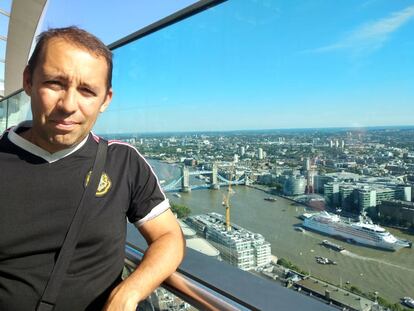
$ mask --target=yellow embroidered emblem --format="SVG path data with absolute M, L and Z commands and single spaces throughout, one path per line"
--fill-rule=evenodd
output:
M 108 175 L 104 172 L 103 171 L 97 190 L 96 195 L 97 197 L 101 197 L 103 196 L 110 190 L 112 183 Z M 88 185 L 92 172 L 93 171 L 89 171 L 86 177 L 85 182 L 85 187 Z

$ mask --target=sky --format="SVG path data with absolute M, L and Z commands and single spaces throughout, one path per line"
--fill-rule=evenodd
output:
M 347 127 L 414 125 L 414 2 L 405 0 L 337 0 L 289 1 L 267 0 L 229 0 L 221 4 L 147 36 L 114 51 L 114 98 L 109 108 L 99 119 L 94 131 L 101 133 L 231 130 L 289 128 Z M 74 24 L 93 32 L 108 44 L 194 2 L 189 0 L 171 1 L 123 1 L 121 6 L 114 1 L 88 1 L 50 0 L 42 28 Z
M 47 9 L 42 24 L 41 29 L 74 25 L 81 27 L 93 33 L 100 38 L 104 43 L 109 44 L 114 42 L 144 27 L 196 2 L 196 0 L 124 0 L 120 1 L 112 0 L 89 0 L 85 1 L 81 0 L 48 0 Z
M 7 37 L 8 24 L 9 19 L 6 15 L 0 14 L 0 35 L 4 37 Z M 5 68 L 3 62 L 0 62 L 0 94 L 3 94 L 4 88 L 4 81 L 3 83 L 4 76 L 4 72 Z M 11 4 L 11 0 L 0 0 L 0 9 L 4 12 L 10 12 Z M 4 60 L 5 58 L 6 49 L 6 45 L 5 41 L 1 40 L 0 41 L 0 60 Z
M 97 129 L 108 132 L 148 131 L 191 131 L 286 128 L 347 127 L 414 125 L 414 3 L 410 1 L 279 1 L 231 0 L 115 51 L 114 100 L 107 114 L 102 117 Z
M 196 0 L 171 0 L 167 1 L 159 0 L 122 0 L 122 7 L 118 1 L 110 0 L 89 0 L 85 1 L 79 0 L 48 0 L 45 11 L 39 26 L 38 32 L 49 28 L 75 25 L 90 31 L 102 39 L 104 43 L 108 44 L 112 43 L 121 38 L 169 15 L 196 2 Z M 0 35 L 7 36 L 9 18 L 0 13 Z M 12 0 L 0 0 L 0 8 L 9 14 L 12 10 Z M 0 40 L 0 59 L 5 59 L 6 45 L 4 41 Z M 0 79 L 4 78 L 4 64 L 0 63 Z M 0 89 L 2 89 L 2 83 L 0 80 Z

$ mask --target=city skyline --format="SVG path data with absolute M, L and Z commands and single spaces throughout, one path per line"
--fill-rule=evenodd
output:
M 414 130 L 414 125 L 391 125 L 389 126 L 378 126 L 356 127 L 325 127 L 303 128 L 284 128 L 262 129 L 244 129 L 222 130 L 202 130 L 198 131 L 194 130 L 180 131 L 143 131 L 115 132 L 111 133 L 107 131 L 103 132 L 105 133 L 95 132 L 99 135 L 121 137 L 135 135 L 158 135 L 162 136 L 175 135 L 181 136 L 182 135 L 209 135 L 213 136 L 218 135 L 232 135 L 236 134 L 245 135 L 257 135 L 261 134 L 274 135 L 294 134 L 310 132 L 321 133 L 331 133 L 354 132 L 362 133 L 370 131 L 387 130 L 403 131 L 406 130 Z

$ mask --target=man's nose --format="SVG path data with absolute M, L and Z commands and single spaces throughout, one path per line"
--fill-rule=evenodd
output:
M 69 88 L 63 92 L 59 101 L 58 105 L 60 109 L 69 114 L 74 112 L 77 110 L 78 106 L 78 98 L 76 90 L 71 89 L 73 88 Z

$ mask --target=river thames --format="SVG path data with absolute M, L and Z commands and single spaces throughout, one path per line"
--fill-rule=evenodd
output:
M 272 253 L 279 258 L 284 257 L 312 275 L 337 285 L 343 285 L 347 282 L 367 292 L 379 291 L 379 295 L 391 301 L 396 302 L 403 296 L 414 296 L 414 248 L 405 248 L 395 252 L 384 251 L 347 243 L 309 231 L 303 233 L 295 230 L 294 227 L 302 222 L 298 217 L 305 211 L 305 207 L 293 205 L 291 201 L 278 197 L 276 202 L 270 202 L 263 199 L 269 195 L 262 191 L 244 186 L 233 186 L 235 192 L 231 199 L 231 222 L 238 224 L 251 231 L 261 233 L 272 245 Z M 210 212 L 216 212 L 224 215 L 225 210 L 222 204 L 224 194 L 228 192 L 226 187 L 219 190 L 194 190 L 189 193 L 180 193 L 181 198 L 176 197 L 169 193 L 167 195 L 171 202 L 188 206 L 191 210 L 191 215 L 195 215 Z M 171 180 L 179 176 L 179 168 L 174 165 L 151 161 L 160 179 Z M 323 239 L 328 239 L 333 242 L 343 246 L 346 250 L 340 253 L 326 248 L 320 245 Z M 323 256 L 336 261 L 338 265 L 321 265 L 315 262 L 315 256 Z M 397 230 L 387 228 L 392 234 L 405 239 L 414 240 L 414 236 L 405 234 Z

